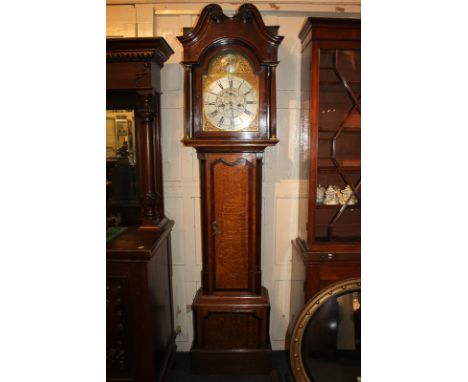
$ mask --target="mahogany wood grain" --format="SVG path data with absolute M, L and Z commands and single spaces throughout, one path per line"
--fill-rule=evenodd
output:
M 243 4 L 232 18 L 224 15 L 219 5 L 211 4 L 204 8 L 195 27 L 184 29 L 184 35 L 178 37 L 184 49 L 185 126 L 182 143 L 196 148 L 200 165 L 202 256 L 202 288 L 198 291 L 193 304 L 194 320 L 194 340 L 192 348 L 192 371 L 202 374 L 249 374 L 268 373 L 271 369 L 271 346 L 269 338 L 269 319 L 270 305 L 267 290 L 261 287 L 261 207 L 262 161 L 264 149 L 278 143 L 276 132 L 276 73 L 278 46 L 284 37 L 278 35 L 278 26 L 265 26 L 258 10 L 251 4 Z M 250 64 L 259 79 L 258 131 L 203 131 L 202 78 L 207 74 L 210 63 L 215 56 L 229 52 L 241 54 Z

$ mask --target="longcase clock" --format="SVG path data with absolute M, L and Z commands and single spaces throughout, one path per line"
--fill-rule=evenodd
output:
M 261 284 L 261 209 L 262 161 L 265 148 L 276 144 L 276 73 L 278 46 L 284 37 L 278 35 L 278 26 L 265 26 L 258 10 L 251 4 L 243 4 L 232 18 L 224 15 L 220 6 L 212 4 L 204 8 L 195 28 L 184 29 L 184 35 L 177 37 L 184 47 L 185 89 L 185 134 L 182 143 L 196 148 L 200 166 L 201 205 L 203 266 L 202 271 L 202 285 L 193 302 L 194 322 L 194 341 L 192 347 L 192 368 L 195 373 L 217 374 L 221 373 L 254 374 L 268 373 L 271 368 L 271 347 L 269 337 L 269 318 L 270 306 L 268 292 Z

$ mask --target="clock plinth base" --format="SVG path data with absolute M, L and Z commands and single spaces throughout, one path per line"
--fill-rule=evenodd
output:
M 239 375 L 260 374 L 268 374 L 271 370 L 271 346 L 269 338 L 269 322 L 270 304 L 267 290 L 263 287 L 260 295 L 241 296 L 237 295 L 203 295 L 202 290 L 198 291 L 193 304 L 195 337 L 191 350 L 192 364 L 192 371 L 196 374 L 235 374 Z

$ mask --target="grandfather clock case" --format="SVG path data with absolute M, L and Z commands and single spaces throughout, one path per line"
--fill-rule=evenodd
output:
M 204 8 L 195 27 L 184 29 L 184 35 L 178 37 L 184 48 L 183 64 L 185 72 L 185 132 L 182 143 L 197 149 L 200 169 L 202 243 L 202 286 L 198 291 L 193 302 L 194 326 L 194 340 L 191 351 L 193 372 L 200 374 L 265 374 L 271 370 L 271 346 L 269 336 L 269 322 L 270 306 L 268 292 L 261 284 L 261 229 L 262 161 L 265 148 L 276 144 L 276 98 L 275 71 L 278 64 L 277 49 L 283 37 L 278 36 L 278 26 L 265 26 L 258 10 L 251 4 L 243 4 L 233 17 L 226 16 L 219 5 L 211 4 Z
M 301 134 L 300 158 L 301 178 L 308 187 L 308 197 L 301 211 L 307 211 L 307 223 L 304 237 L 296 239 L 293 243 L 302 260 L 295 266 L 303 265 L 305 270 L 304 299 L 308 300 L 331 283 L 349 278 L 360 277 L 361 232 L 361 99 L 360 32 L 361 24 L 359 19 L 345 19 L 312 17 L 307 19 L 299 35 L 302 44 L 301 65 Z

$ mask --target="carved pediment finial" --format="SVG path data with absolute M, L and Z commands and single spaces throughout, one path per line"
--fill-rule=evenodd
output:
M 252 22 L 254 15 L 254 6 L 251 4 L 246 3 L 241 6 L 238 11 L 238 14 L 244 23 L 248 23 Z
M 211 4 L 206 7 L 206 10 L 210 18 L 217 23 L 220 23 L 223 17 L 226 17 L 223 12 L 222 8 L 217 4 Z

